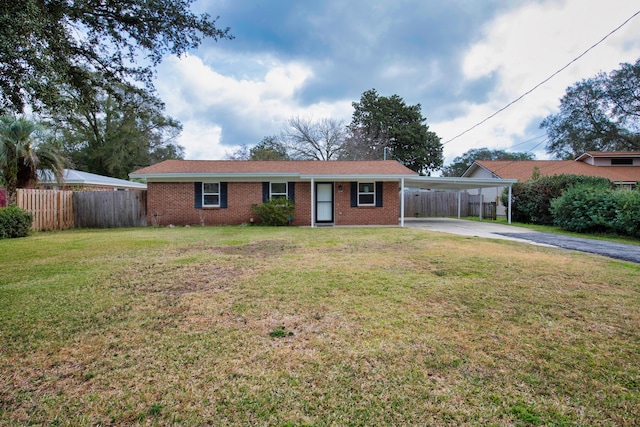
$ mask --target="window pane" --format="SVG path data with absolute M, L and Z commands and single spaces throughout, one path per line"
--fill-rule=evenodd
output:
M 203 192 L 206 193 L 219 193 L 219 183 L 204 183 L 204 187 Z
M 359 197 L 359 202 L 357 202 L 361 205 L 373 205 L 374 203 L 374 195 L 372 194 L 360 194 Z
M 219 204 L 219 196 L 217 195 L 205 195 L 204 198 L 204 205 L 211 206 L 218 206 Z
M 372 183 L 359 183 L 359 192 L 362 193 L 370 193 L 374 191 L 374 184 Z
M 287 192 L 287 184 L 285 183 L 271 183 L 271 193 L 274 194 L 286 194 Z

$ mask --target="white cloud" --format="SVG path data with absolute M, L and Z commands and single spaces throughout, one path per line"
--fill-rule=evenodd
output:
M 625 0 L 612 0 L 605 2 L 597 0 L 569 0 L 532 3 L 498 17 L 485 26 L 484 36 L 468 49 L 463 62 L 463 73 L 469 81 L 492 76 L 497 83 L 487 102 L 481 104 L 465 105 L 465 113 L 457 118 L 443 123 L 434 123 L 433 127 L 445 141 L 459 134 L 519 97 L 583 52 L 637 11 L 637 6 Z M 562 72 L 511 107 L 472 131 L 445 146 L 445 154 L 449 160 L 471 148 L 489 147 L 494 148 L 508 148 L 516 141 L 531 138 L 536 135 L 527 135 L 526 130 L 532 123 L 554 112 L 567 87 L 580 80 L 591 77 L 601 71 L 609 71 L 618 68 L 620 62 L 634 62 L 640 55 L 640 17 L 636 17 L 624 27 Z
M 157 86 L 160 95 L 165 102 L 167 113 L 182 122 L 184 130 L 178 142 L 185 147 L 187 159 L 205 159 L 222 158 L 225 154 L 244 144 L 252 145 L 260 141 L 223 140 L 226 126 L 234 125 L 249 131 L 253 134 L 265 136 L 277 133 L 288 118 L 295 116 L 318 118 L 329 117 L 343 117 L 350 114 L 350 105 L 349 101 L 319 102 L 306 106 L 301 106 L 295 94 L 313 74 L 311 68 L 296 62 L 284 63 L 257 57 L 243 60 L 250 62 L 253 68 L 264 68 L 262 75 L 250 78 L 223 75 L 207 64 L 199 56 L 191 55 L 184 58 L 167 58 L 160 71 L 161 77 Z

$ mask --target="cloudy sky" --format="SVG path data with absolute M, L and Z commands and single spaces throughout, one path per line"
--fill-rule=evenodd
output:
M 636 1 L 627 0 L 197 0 L 193 10 L 219 17 L 218 27 L 230 27 L 235 40 L 207 41 L 198 49 L 181 58 L 167 57 L 158 70 L 156 85 L 170 115 L 182 122 L 184 129 L 179 141 L 186 149 L 186 159 L 220 159 L 244 144 L 254 146 L 265 136 L 278 134 L 287 119 L 296 116 L 313 119 L 334 118 L 350 122 L 354 103 L 364 91 L 374 88 L 382 96 L 400 95 L 408 104 L 420 104 L 428 125 L 444 142 L 445 165 L 469 149 L 485 147 L 515 151 L 533 151 L 538 159 L 549 158 L 545 152 L 546 134 L 538 127 L 543 118 L 556 111 L 566 88 L 579 80 L 616 69 L 622 62 L 635 62 L 640 56 L 640 14 L 557 76 L 497 116 L 453 141 L 447 142 L 511 102 L 560 69 L 640 10 Z

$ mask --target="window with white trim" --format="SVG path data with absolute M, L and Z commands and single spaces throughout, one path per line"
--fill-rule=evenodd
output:
M 271 199 L 278 198 L 284 198 L 286 199 L 288 195 L 288 191 L 287 182 L 271 182 L 270 185 L 270 197 Z
M 220 207 L 220 182 L 202 182 L 202 207 Z
M 358 184 L 358 206 L 375 206 L 375 199 L 376 201 L 375 192 L 375 182 L 362 182 Z

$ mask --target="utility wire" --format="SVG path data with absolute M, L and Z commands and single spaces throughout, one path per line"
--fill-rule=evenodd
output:
M 443 143 L 442 145 L 445 145 L 464 135 L 494 117 L 514 104 L 550 80 L 558 74 L 563 71 L 575 62 L 577 61 L 609 37 L 620 29 L 635 17 L 640 14 L 640 10 L 639 10 L 617 27 L 611 31 L 605 36 L 582 53 L 567 64 L 555 72 L 550 76 L 516 99 L 512 101 L 491 115 L 459 134 Z

